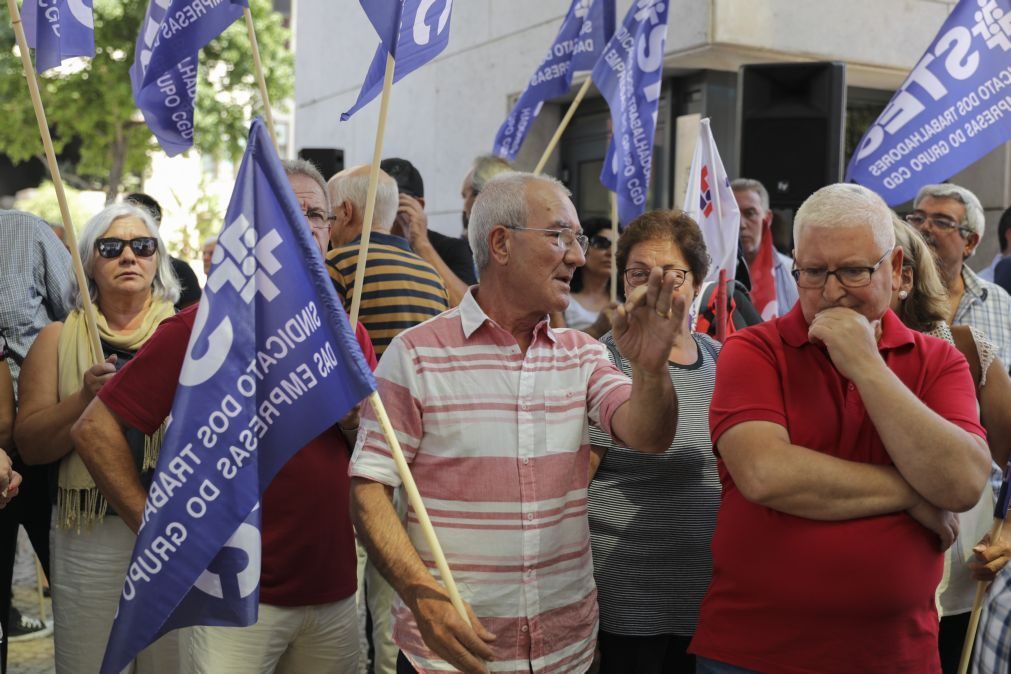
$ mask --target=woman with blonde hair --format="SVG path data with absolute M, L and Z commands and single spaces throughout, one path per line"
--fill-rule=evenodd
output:
M 96 394 L 152 335 L 160 322 L 173 314 L 180 288 L 158 229 L 148 212 L 129 204 L 117 204 L 103 209 L 84 226 L 78 244 L 87 282 L 85 290 L 73 286 L 77 308 L 62 322 L 52 323 L 42 330 L 26 356 L 20 376 L 20 405 L 15 425 L 15 441 L 26 464 L 59 463 L 54 527 L 51 531 L 52 586 L 56 673 L 99 671 L 135 540 L 134 534 L 110 509 L 72 443 L 69 430 Z M 178 668 L 178 641 L 172 634 L 148 648 L 137 659 L 133 672 L 171 672 Z M 160 433 L 148 438 L 136 431 L 127 436 L 139 475 L 149 478 L 156 463 Z M 97 325 L 103 348 L 102 361 L 96 364 L 82 306 L 81 291 L 89 293 L 97 313 Z
M 912 226 L 895 216 L 896 244 L 903 249 L 902 277 L 899 287 L 893 289 L 891 308 L 909 328 L 949 341 L 965 355 L 976 387 L 982 425 L 986 430 L 992 457 L 997 466 L 1005 466 L 1011 449 L 1011 380 L 1004 365 L 996 355 L 996 349 L 981 333 L 967 326 L 949 326 L 945 321 L 949 311 L 948 297 L 933 252 Z M 988 533 L 992 523 L 993 489 L 987 485 L 978 504 L 968 512 L 960 514 L 960 532 L 955 542 L 946 552 L 944 573 L 936 595 L 940 614 L 939 648 L 943 673 L 956 672 L 974 600 L 977 580 L 991 580 L 1007 563 L 1011 554 L 1011 535 L 1003 534 L 1002 540 L 991 542 Z

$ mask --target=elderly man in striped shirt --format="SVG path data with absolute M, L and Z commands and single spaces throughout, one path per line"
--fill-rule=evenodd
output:
M 435 566 L 413 511 L 408 512 L 405 529 L 392 507 L 390 493 L 401 484 L 382 433 L 368 411 L 364 416 L 351 468 L 353 517 L 374 562 L 396 590 L 394 638 L 401 650 L 397 672 L 585 672 L 592 662 L 597 626 L 597 609 L 586 508 L 589 450 L 587 417 L 629 446 L 662 453 L 675 431 L 676 399 L 666 368 L 675 326 L 686 306 L 673 295 L 673 280 L 654 268 L 645 294 L 636 294 L 614 312 L 614 338 L 634 366 L 631 381 L 613 367 L 600 343 L 578 331 L 551 329 L 548 313 L 565 310 L 573 270 L 585 262 L 586 243 L 567 189 L 552 178 L 509 172 L 489 182 L 474 205 L 468 233 L 481 279 L 457 307 L 395 337 L 376 371 L 381 393 L 463 597 L 472 609 L 472 629 L 456 615 L 444 590 L 429 571 Z

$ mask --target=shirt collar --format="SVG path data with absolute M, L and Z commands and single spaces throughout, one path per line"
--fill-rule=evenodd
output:
M 409 252 L 413 252 L 408 241 L 402 237 L 385 232 L 373 231 L 370 234 L 370 243 L 374 242 L 398 247 Z M 344 246 L 346 247 L 360 247 L 361 235 L 360 235 Z
M 984 287 L 978 275 L 970 269 L 967 265 L 963 264 L 961 274 L 964 286 L 965 292 L 982 302 L 986 300 L 989 291 Z
M 460 303 L 459 308 L 461 322 L 465 337 L 469 339 L 486 321 L 499 328 L 497 323 L 488 317 L 479 304 L 474 295 L 479 286 L 475 285 L 470 287 Z M 532 341 L 535 341 L 541 332 L 552 342 L 557 342 L 557 335 L 551 327 L 547 315 L 545 318 L 534 327 Z
M 805 319 L 798 300 L 790 312 L 777 320 L 780 334 L 784 342 L 792 347 L 799 348 L 806 344 L 810 344 L 808 337 L 809 325 Z M 879 351 L 894 349 L 905 345 L 914 343 L 912 331 L 902 323 L 892 310 L 888 309 L 882 318 L 882 335 L 878 343 Z

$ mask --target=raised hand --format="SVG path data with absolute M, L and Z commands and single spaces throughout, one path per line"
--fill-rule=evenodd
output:
M 675 336 L 680 329 L 688 304 L 684 297 L 674 294 L 674 276 L 671 272 L 665 275 L 661 267 L 653 267 L 647 284 L 634 288 L 623 305 L 613 305 L 609 312 L 614 340 L 621 352 L 633 365 L 648 371 L 665 370 Z

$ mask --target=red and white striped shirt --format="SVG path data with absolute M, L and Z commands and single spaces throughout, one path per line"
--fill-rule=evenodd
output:
M 604 346 L 580 331 L 551 329 L 546 320 L 535 327 L 531 345 L 524 355 L 511 334 L 486 316 L 470 291 L 459 306 L 398 335 L 384 354 L 376 373 L 380 392 L 461 593 L 484 626 L 496 635 L 491 672 L 585 672 L 591 664 L 597 629 L 597 608 L 587 516 L 589 442 L 587 416 L 609 433 L 612 414 L 631 394 L 631 383 L 607 358 Z M 401 482 L 384 438 L 369 408 L 365 408 L 350 474 L 397 487 Z M 453 669 L 424 645 L 410 610 L 397 598 L 394 607 L 394 641 L 421 673 Z M 423 560 L 435 576 L 438 572 L 412 509 L 407 513 L 407 532 Z

